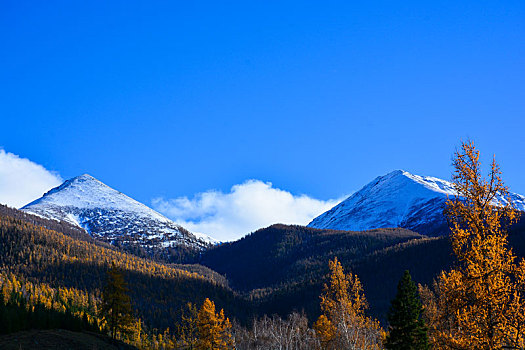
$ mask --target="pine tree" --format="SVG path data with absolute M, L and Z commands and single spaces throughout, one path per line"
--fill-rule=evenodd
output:
M 180 345 L 183 349 L 195 349 L 197 343 L 198 337 L 198 315 L 199 311 L 195 305 L 190 302 L 188 302 L 186 306 L 186 310 L 182 310 L 181 322 L 177 325 L 179 337 L 179 341 Z
M 314 329 L 323 349 L 379 349 L 381 341 L 381 328 L 377 321 L 366 316 L 365 312 L 368 306 L 361 283 L 358 277 L 350 273 L 346 276 L 339 261 L 335 257 L 334 260 L 329 262 L 330 274 L 330 284 L 324 286 L 323 292 L 321 296 L 321 308 L 322 314 L 314 325 Z
M 128 294 L 128 288 L 121 271 L 113 265 L 111 269 L 108 272 L 106 284 L 104 288 L 102 296 L 101 317 L 106 321 L 112 338 L 116 339 L 118 335 L 126 335 L 131 333 L 134 320 L 132 314 L 131 300 Z
M 229 319 L 225 317 L 223 308 L 217 315 L 214 302 L 207 298 L 206 298 L 198 313 L 198 332 L 199 336 L 196 349 L 201 350 L 220 350 L 233 348 L 233 341 L 231 335 L 231 325 Z
M 525 271 L 521 268 L 525 263 L 516 264 L 514 255 L 508 246 L 506 229 L 518 218 L 508 191 L 501 178 L 501 172 L 494 159 L 487 180 L 481 176 L 479 153 L 472 142 L 462 143 L 461 149 L 456 152 L 453 163 L 455 168 L 453 179 L 458 196 L 447 202 L 446 213 L 451 231 L 451 241 L 453 250 L 457 260 L 456 266 L 448 272 L 442 272 L 435 283 L 433 292 L 427 288 L 420 289 L 425 301 L 425 315 L 428 321 L 430 341 L 435 349 L 486 349 L 521 348 L 525 347 L 524 336 L 524 292 Z
M 410 273 L 407 269 L 399 282 L 397 289 L 397 294 L 392 303 L 387 317 L 389 325 L 389 331 L 384 344 L 386 349 L 397 350 L 424 350 L 429 349 L 427 328 L 421 318 L 422 306 L 415 283 L 412 281 Z

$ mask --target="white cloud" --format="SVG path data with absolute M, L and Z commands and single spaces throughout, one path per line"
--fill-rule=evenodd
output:
M 248 233 L 275 223 L 294 224 L 306 225 L 315 217 L 337 204 L 341 200 L 329 200 L 325 201 L 312 198 L 306 195 L 294 195 L 287 191 L 272 187 L 272 183 L 256 180 L 249 180 L 241 184 L 234 185 L 229 193 L 213 190 L 196 194 L 193 198 L 181 197 L 174 199 L 157 198 L 152 201 L 154 208 L 189 230 L 206 234 L 220 241 L 229 241 L 237 239 Z
M 0 149 L 0 203 L 9 205 L 9 206 L 18 208 L 40 197 L 48 190 L 61 184 L 62 180 L 58 174 L 48 171 L 44 167 L 25 158 L 21 158 L 17 155 L 4 151 L 6 150 Z

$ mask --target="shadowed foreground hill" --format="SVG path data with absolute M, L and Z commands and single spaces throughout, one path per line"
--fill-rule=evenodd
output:
M 87 332 L 73 332 L 65 330 L 32 330 L 28 331 L 19 332 L 7 335 L 0 335 L 0 348 L 3 350 L 30 350 L 34 349 L 47 350 L 91 350 L 95 349 L 100 350 L 137 350 L 137 348 L 119 341 L 113 341 L 108 337 L 99 334 Z

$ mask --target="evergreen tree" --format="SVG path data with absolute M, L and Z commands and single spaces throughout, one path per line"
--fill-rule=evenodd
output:
M 118 334 L 122 335 L 131 333 L 134 320 L 132 314 L 131 301 L 128 292 L 128 288 L 121 271 L 113 265 L 111 269 L 108 272 L 106 284 L 103 291 L 101 310 L 101 317 L 106 321 L 112 338 L 116 339 Z
M 410 273 L 406 270 L 399 283 L 397 289 L 397 294 L 392 303 L 387 317 L 389 324 L 389 333 L 384 344 L 386 349 L 397 350 L 424 350 L 429 349 L 427 330 L 423 320 L 421 318 L 422 306 L 415 283 L 412 281 Z
M 181 348 L 186 349 L 195 349 L 198 339 L 198 317 L 199 311 L 196 306 L 189 301 L 186 306 L 186 310 L 182 310 L 181 321 L 178 325 L 178 329 L 179 341 Z

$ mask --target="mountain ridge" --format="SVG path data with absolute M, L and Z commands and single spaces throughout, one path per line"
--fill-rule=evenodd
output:
M 126 195 L 110 187 L 88 174 L 84 174 L 68 180 L 47 192 L 40 198 L 22 207 L 22 211 L 46 218 L 65 222 L 85 229 L 89 234 L 98 239 L 119 246 L 133 246 L 148 250 L 165 250 L 171 248 L 189 248 L 196 251 L 204 249 L 215 240 L 203 235 L 196 235 L 150 208 Z
M 396 170 L 378 177 L 337 205 L 312 220 L 307 226 L 312 228 L 358 231 L 368 230 L 377 228 L 398 227 L 409 229 L 425 235 L 436 236 L 446 234 L 447 230 L 443 211 L 447 199 L 456 195 L 453 183 L 435 177 L 415 175 L 403 170 Z M 515 193 L 510 193 L 510 197 L 518 210 L 525 211 L 525 197 Z M 506 200 L 500 196 L 497 201 L 505 204 Z

